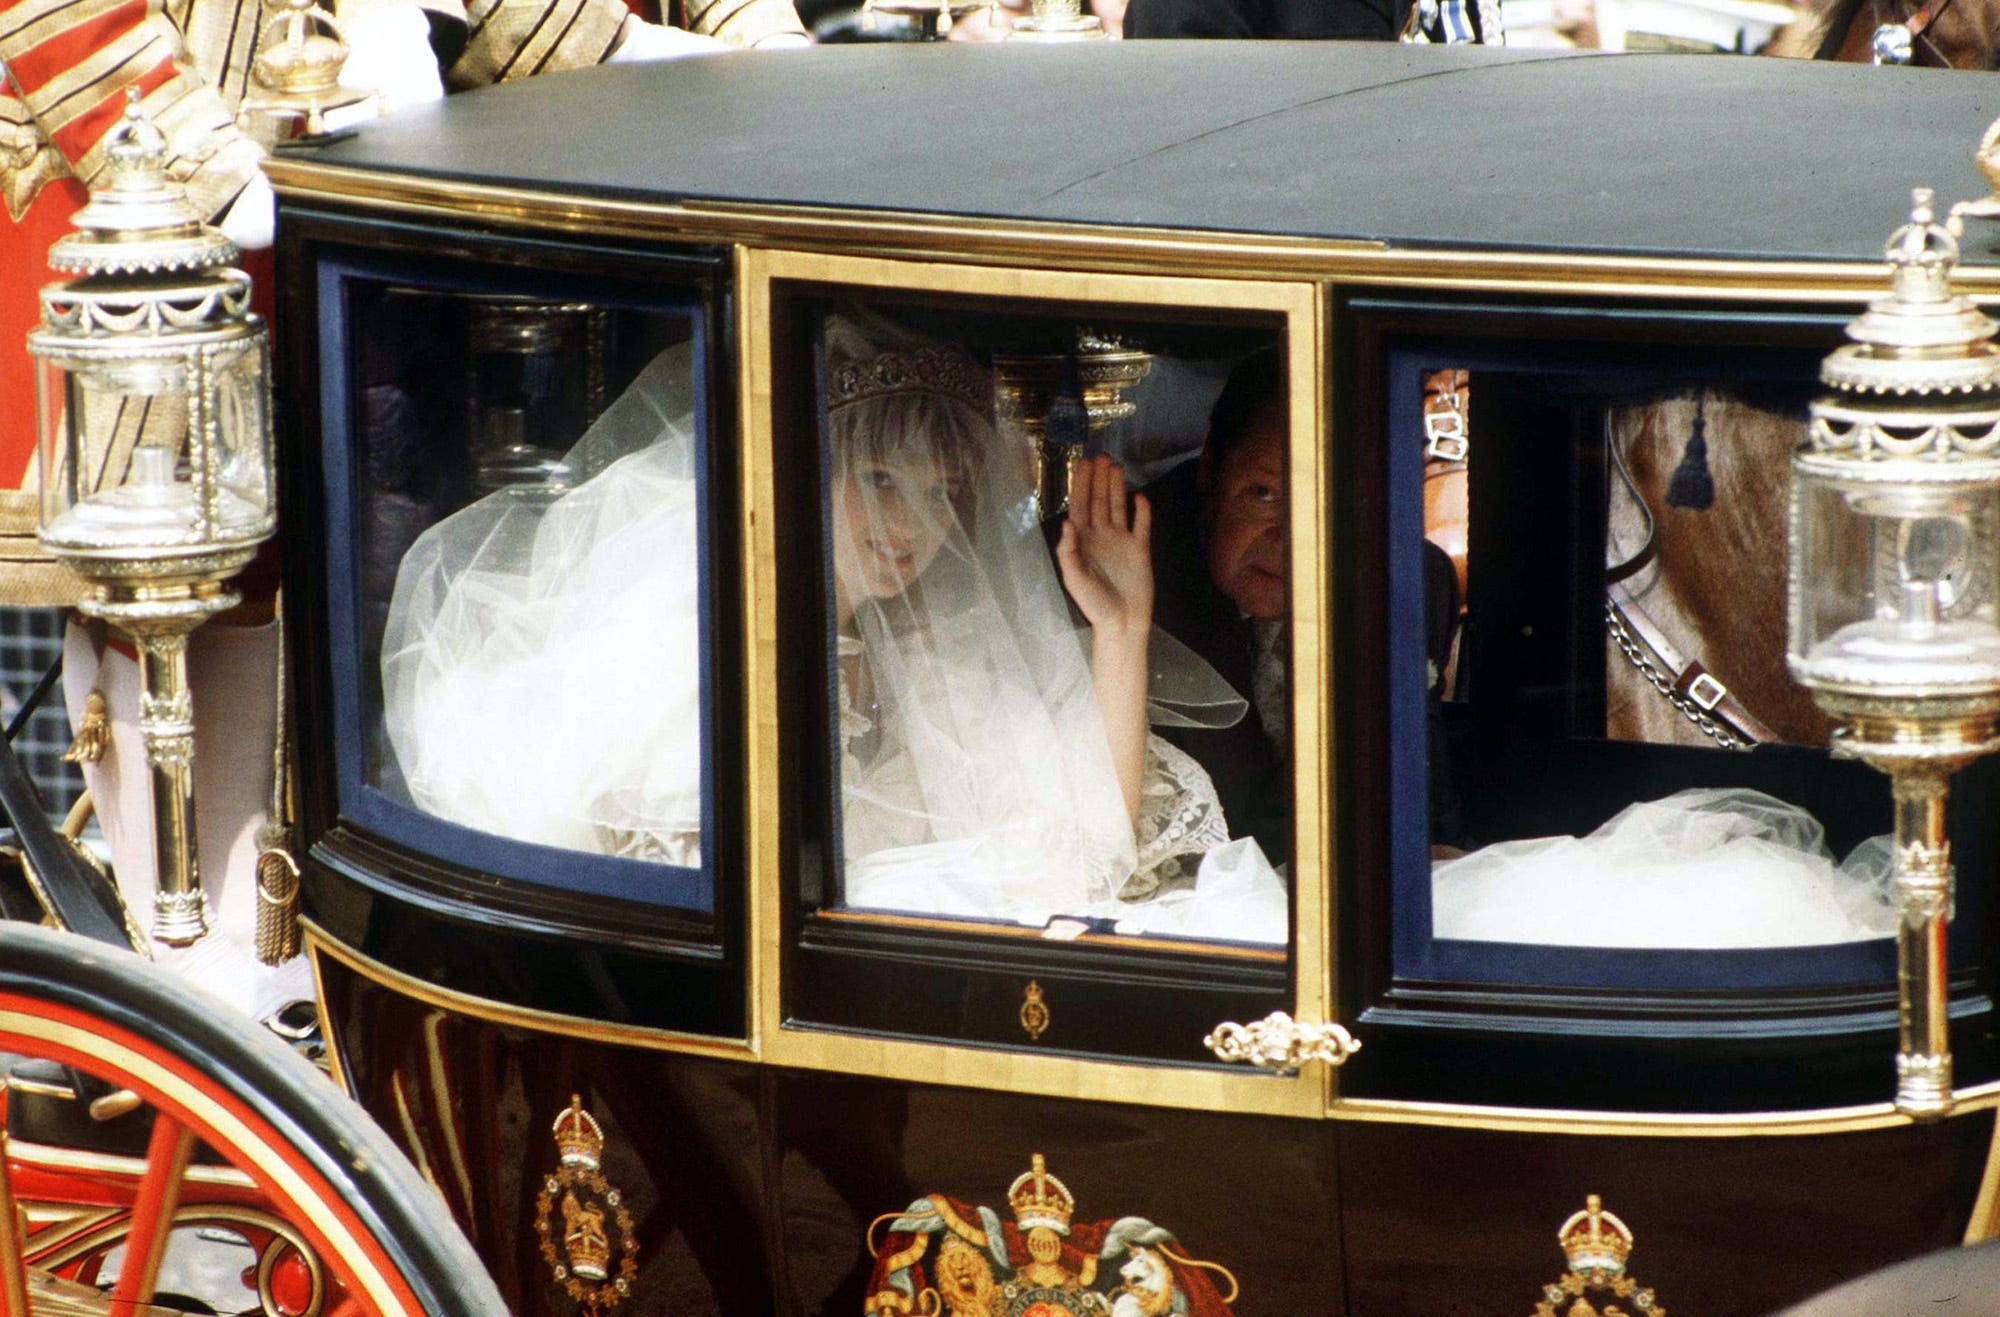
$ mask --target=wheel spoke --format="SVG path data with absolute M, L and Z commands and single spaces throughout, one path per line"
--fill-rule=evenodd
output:
M 5 1098 L 0 1095 L 0 1317 L 28 1317 L 26 1273 L 20 1214 L 12 1191 L 7 1161 L 8 1147 L 4 1126 Z
M 125 1259 L 113 1294 L 117 1304 L 150 1304 L 172 1229 L 172 1223 L 196 1140 L 192 1132 L 157 1109 L 146 1155 L 146 1169 L 135 1199 Z

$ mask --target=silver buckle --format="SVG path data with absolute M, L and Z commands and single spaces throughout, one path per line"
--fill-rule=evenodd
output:
M 1469 446 L 1463 414 L 1456 410 L 1443 410 L 1424 414 L 1424 424 L 1427 442 L 1425 452 L 1426 460 L 1464 461 L 1468 458 Z
M 1702 672 L 1687 687 L 1687 697 L 1704 711 L 1712 713 L 1728 694 L 1727 688 L 1708 672 Z

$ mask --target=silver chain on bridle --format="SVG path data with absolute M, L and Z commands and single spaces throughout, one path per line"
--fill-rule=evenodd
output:
M 1701 731 L 1724 749 L 1750 749 L 1754 743 L 1741 739 L 1692 699 L 1676 692 L 1674 679 L 1660 668 L 1644 645 L 1633 635 L 1615 604 L 1607 599 L 1605 609 L 1607 632 L 1624 656 L 1652 688 Z

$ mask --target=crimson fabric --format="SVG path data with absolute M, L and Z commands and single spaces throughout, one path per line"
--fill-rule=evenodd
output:
M 39 289 L 56 277 L 46 264 L 48 248 L 68 230 L 70 218 L 87 197 L 84 187 L 75 179 L 60 179 L 45 188 L 18 222 L 8 223 L 0 240 L 0 488 L 20 488 L 34 460 L 36 413 L 33 358 L 27 352 L 24 339 L 40 320 Z

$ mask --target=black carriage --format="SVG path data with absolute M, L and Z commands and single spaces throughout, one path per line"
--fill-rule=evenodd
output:
M 1733 884 L 1633 893 L 1700 867 L 1662 840 L 1618 853 L 1600 895 L 1555 867 L 1468 900 L 1441 862 L 1596 831 L 1638 805 L 1689 791 L 1761 793 L 1816 833 L 1821 871 L 1889 829 L 1888 791 L 1864 765 L 1830 759 L 1810 708 L 1767 695 L 1782 667 L 1785 467 L 1823 356 L 1883 281 L 1880 253 L 1915 184 L 1979 195 L 1969 150 L 1998 107 L 1986 84 L 1944 75 L 1685 57 L 1585 59 L 1443 49 L 1130 45 L 1124 48 L 859 50 L 597 70 L 472 95 L 279 159 L 284 539 L 309 941 L 339 1075 L 444 1195 L 516 1312 L 1570 1312 L 1578 1302 L 1755 1314 L 1880 1265 L 1994 1232 L 1996 1198 L 1990 772 L 1964 775 L 1950 994 L 1957 1102 L 1947 1119 L 1915 1124 L 1890 1106 L 1898 1003 L 1894 946 L 1879 907 L 1814 922 L 1735 907 Z M 1193 863 L 1150 902 L 954 903 L 952 859 L 871 897 L 856 844 L 840 627 L 838 324 L 857 315 L 963 350 L 1001 381 L 1003 417 L 1051 540 L 1076 456 L 1104 451 L 1167 482 L 1198 469 L 1212 399 L 1244 359 L 1274 362 L 1286 477 L 1279 824 L 1264 835 L 1277 906 L 1195 906 Z M 605 466 L 572 448 L 658 370 L 672 375 L 685 555 L 662 569 L 678 598 L 677 669 L 616 628 L 603 685 L 528 666 L 510 704 L 467 702 L 425 731 L 397 722 L 444 699 L 400 670 L 411 548 L 471 508 L 555 506 Z M 693 748 L 676 827 L 533 831 L 537 764 L 608 762 L 671 732 Z M 517 714 L 557 698 L 598 748 L 559 745 Z M 1666 497 L 1693 437 L 1706 445 L 1715 501 Z M 1292 1063 L 1259 1070 L 1230 1050 L 1291 1026 Z M 1156 487 L 1155 512 L 1200 546 L 1204 516 Z M 1995 287 L 1976 231 L 1958 281 L 1979 296 Z M 1159 570 L 1161 596 L 1200 585 L 1196 556 Z M 501 784 L 483 805 L 450 788 L 499 763 Z

